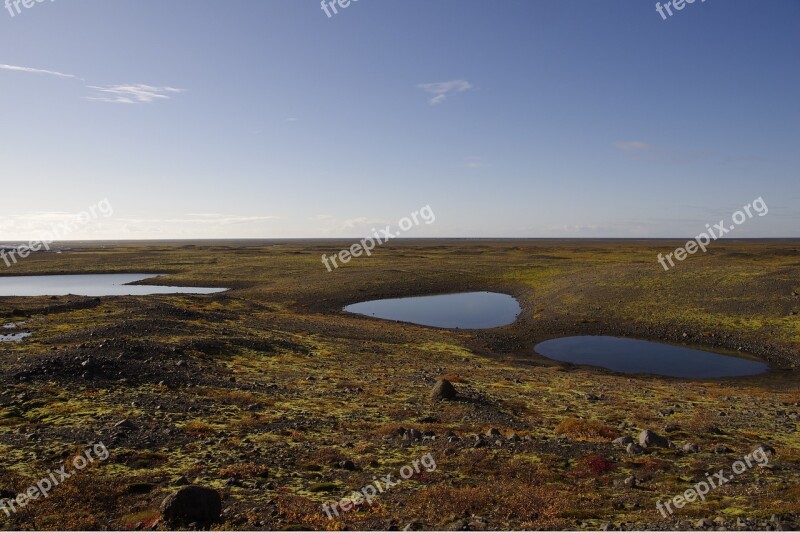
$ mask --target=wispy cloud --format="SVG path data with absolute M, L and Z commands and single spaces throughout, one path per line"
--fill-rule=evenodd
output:
M 651 151 L 655 149 L 655 147 L 645 142 L 639 141 L 618 141 L 615 143 L 615 147 L 620 150 L 626 152 L 634 152 Z
M 317 223 L 320 227 L 319 232 L 325 235 L 337 234 L 342 235 L 353 235 L 357 233 L 362 233 L 367 234 L 369 229 L 376 226 L 387 224 L 386 220 L 378 219 L 373 219 L 366 217 L 358 217 L 347 219 L 339 219 L 331 215 L 319 214 L 308 219 Z
M 483 163 L 482 158 L 474 156 L 469 156 L 471 157 L 467 157 L 463 166 L 464 168 L 471 169 L 475 169 L 483 167 Z
M 453 94 L 469 91 L 474 86 L 466 80 L 450 80 L 450 81 L 431 83 L 420 84 L 416 87 L 434 95 L 429 100 L 430 105 L 436 105 L 440 104 Z
M 185 216 L 192 217 L 188 219 L 166 220 L 164 222 L 181 222 L 204 223 L 227 225 L 269 221 L 281 219 L 277 216 L 243 216 L 213 213 L 190 213 Z
M 26 67 L 4 64 L 0 64 L 0 69 L 5 70 L 27 73 L 53 76 L 61 78 L 76 78 L 76 76 L 71 74 L 67 74 L 55 71 Z
M 114 103 L 132 104 L 145 103 L 149 103 L 161 99 L 168 99 L 174 94 L 185 92 L 183 89 L 178 89 L 170 87 L 157 87 L 141 84 L 134 85 L 89 86 L 86 87 L 93 90 L 100 94 L 85 98 L 92 100 Z
M 86 99 L 113 103 L 133 104 L 150 103 L 159 100 L 169 99 L 172 95 L 184 92 L 186 90 L 170 87 L 160 87 L 142 84 L 118 84 L 105 86 L 89 85 L 85 87 L 94 91 L 94 95 L 85 97 Z M 54 71 L 14 65 L 0 64 L 0 70 L 5 70 L 30 74 L 45 75 L 66 79 L 77 79 L 85 81 L 77 76 Z

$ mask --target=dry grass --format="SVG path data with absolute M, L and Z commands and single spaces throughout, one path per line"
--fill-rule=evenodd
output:
M 577 440 L 606 441 L 619 437 L 619 432 L 615 429 L 598 421 L 582 419 L 570 418 L 561 422 L 554 430 L 556 435 L 569 437 Z

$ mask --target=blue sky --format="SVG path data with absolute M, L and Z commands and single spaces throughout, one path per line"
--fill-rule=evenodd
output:
M 358 0 L 329 19 L 317 0 L 54 0 L 0 12 L 0 172 L 3 195 L 0 241 L 34 238 L 55 219 L 71 216 L 108 197 L 115 215 L 84 225 L 71 239 L 342 237 L 360 237 L 430 204 L 437 222 L 408 231 L 409 237 L 690 237 L 761 196 L 771 211 L 740 226 L 736 237 L 800 237 L 800 104 L 796 95 L 800 84 L 800 3 L 796 0 L 698 0 L 664 21 L 650 0 Z

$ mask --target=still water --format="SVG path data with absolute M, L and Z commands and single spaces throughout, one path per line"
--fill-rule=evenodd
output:
M 488 292 L 470 292 L 444 295 L 375 300 L 354 304 L 343 308 L 348 312 L 379 318 L 441 328 L 458 329 L 482 329 L 499 327 L 513 323 L 522 310 L 516 299 L 508 295 Z
M 14 276 L 0 277 L 0 297 L 66 296 L 71 294 L 90 297 L 113 296 L 138 296 L 162 294 L 211 294 L 228 290 L 223 288 L 175 287 L 147 285 L 126 285 L 134 282 L 157 278 L 158 274 L 91 274 L 89 275 L 53 275 L 31 276 Z
M 759 361 L 704 351 L 680 346 L 623 338 L 604 336 L 578 336 L 548 340 L 535 346 L 534 351 L 548 358 L 574 364 L 596 366 L 623 373 L 641 373 L 683 378 L 716 378 L 755 375 L 767 372 L 769 368 L 767 364 Z

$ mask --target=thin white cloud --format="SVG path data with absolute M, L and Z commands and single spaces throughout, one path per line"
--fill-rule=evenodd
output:
M 27 73 L 36 74 L 40 74 L 58 77 L 63 78 L 76 78 L 76 76 L 71 74 L 67 74 L 55 71 L 26 67 L 4 64 L 0 64 L 0 69 L 5 70 Z
M 468 91 L 473 88 L 472 84 L 465 80 L 450 80 L 450 81 L 431 83 L 420 84 L 416 87 L 434 95 L 429 100 L 430 105 L 438 105 L 445 101 L 450 95 Z
M 271 221 L 281 218 L 277 216 L 246 216 L 230 215 L 214 213 L 207 213 L 205 214 L 185 214 L 186 218 L 143 219 L 123 218 L 118 219 L 123 222 L 134 224 L 146 223 L 169 224 L 201 224 L 224 225 L 243 224 L 245 223 Z
M 86 85 L 86 88 L 91 89 L 95 94 L 85 98 L 90 100 L 114 103 L 132 104 L 149 103 L 159 100 L 169 99 L 172 95 L 185 92 L 185 90 L 167 86 L 160 87 L 143 84 L 118 84 L 104 86 Z M 85 82 L 83 79 L 71 74 L 67 74 L 56 71 L 14 65 L 0 64 L 0 70 L 4 70 L 32 74 L 53 76 L 64 79 L 78 79 Z
M 324 235 L 329 235 L 350 236 L 361 233 L 365 234 L 369 234 L 371 228 L 387 224 L 386 220 L 378 219 L 373 219 L 366 217 L 358 217 L 347 219 L 339 219 L 330 215 L 320 214 L 309 218 L 309 220 L 318 223 L 319 227 L 318 232 Z
M 168 99 L 174 94 L 185 92 L 184 90 L 170 87 L 158 87 L 141 84 L 133 85 L 90 86 L 86 86 L 100 94 L 96 96 L 88 97 L 86 99 L 114 103 L 133 104 L 144 103 L 149 103 L 161 99 Z
M 0 221 L 0 228 L 4 241 L 0 243 L 21 242 L 33 239 L 40 239 L 45 235 L 53 233 L 53 229 L 63 223 L 70 222 L 79 226 L 79 230 L 63 237 L 69 239 L 117 238 L 121 235 L 141 233 L 156 237 L 172 234 L 181 235 L 207 236 L 228 235 L 233 231 L 245 236 L 258 237 L 265 231 L 265 224 L 279 220 L 279 216 L 246 216 L 216 213 L 178 215 L 176 218 L 112 217 L 101 216 L 87 224 L 81 224 L 79 216 L 73 213 L 54 211 L 42 211 L 19 214 L 6 214 Z

